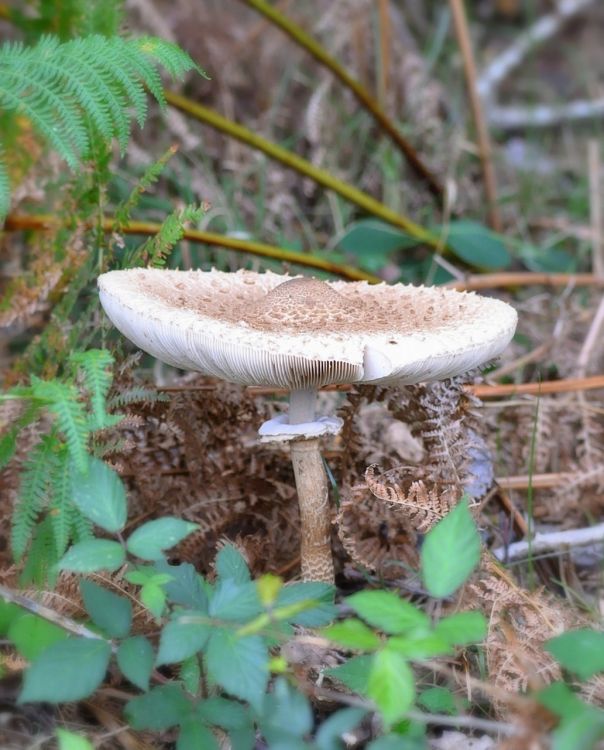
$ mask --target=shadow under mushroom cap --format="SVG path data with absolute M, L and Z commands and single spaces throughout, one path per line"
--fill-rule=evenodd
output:
M 112 323 L 137 346 L 167 363 L 185 369 L 195 370 L 233 382 L 294 388 L 315 388 L 332 383 L 397 381 L 407 383 L 453 376 L 500 354 L 513 336 L 518 318 L 514 309 L 499 300 L 440 288 L 338 281 L 324 282 L 313 279 L 247 271 L 233 273 L 150 269 L 136 269 L 104 273 L 98 279 L 101 301 Z

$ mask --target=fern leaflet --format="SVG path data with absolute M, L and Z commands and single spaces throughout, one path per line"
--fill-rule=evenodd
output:
M 70 360 L 83 371 L 85 386 L 90 395 L 90 402 L 92 407 L 93 417 L 91 426 L 93 430 L 105 428 L 115 423 L 115 417 L 106 413 L 106 399 L 112 380 L 112 372 L 110 368 L 113 363 L 113 356 L 106 350 L 93 349 L 83 352 L 77 352 L 71 355 Z
M 177 209 L 165 219 L 159 232 L 154 236 L 149 238 L 135 251 L 135 255 L 147 265 L 158 268 L 164 266 L 167 258 L 175 246 L 182 238 L 187 224 L 199 222 L 203 215 L 203 208 L 189 205 L 181 209 Z

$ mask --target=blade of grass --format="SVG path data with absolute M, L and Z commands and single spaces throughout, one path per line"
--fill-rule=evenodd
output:
M 293 251 L 261 243 L 188 228 L 184 233 L 183 239 L 203 244 L 220 247 L 235 251 L 324 271 L 351 280 L 364 280 L 374 284 L 382 281 L 379 277 L 350 265 L 335 263 L 315 255 Z M 33 230 L 38 231 L 57 227 L 67 223 L 49 215 L 20 215 L 15 214 L 7 216 L 5 230 Z M 150 236 L 156 234 L 161 228 L 161 224 L 139 221 L 130 221 L 120 228 L 121 233 Z M 102 230 L 108 233 L 113 232 L 115 225 L 115 217 L 104 217 L 102 221 Z
M 425 165 L 417 152 L 407 140 L 377 102 L 362 84 L 350 75 L 344 67 L 325 50 L 323 46 L 289 18 L 264 0 L 241 0 L 257 11 L 273 24 L 279 28 L 327 69 L 346 87 L 353 93 L 359 102 L 371 115 L 376 122 L 401 151 L 416 174 L 424 180 L 435 198 L 441 199 L 444 193 L 443 188 L 429 168 Z
M 165 90 L 165 97 L 168 103 L 183 112 L 227 135 L 264 153 L 271 158 L 300 173 L 326 188 L 337 193 L 346 199 L 386 222 L 403 230 L 420 241 L 441 251 L 443 250 L 440 238 L 405 216 L 394 211 L 379 201 L 351 185 L 335 177 L 327 171 L 317 167 L 298 155 L 254 133 L 243 126 L 221 115 L 215 111 L 174 92 Z

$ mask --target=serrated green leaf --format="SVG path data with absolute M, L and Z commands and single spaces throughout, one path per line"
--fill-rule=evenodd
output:
M 191 716 L 192 707 L 186 695 L 180 686 L 173 684 L 168 684 L 151 689 L 147 694 L 131 699 L 126 705 L 124 711 L 130 725 L 135 729 L 163 730 L 180 724 Z
M 41 701 L 52 703 L 76 701 L 87 697 L 93 693 L 101 683 L 106 673 L 111 653 L 110 644 L 104 640 L 83 638 L 72 638 L 52 644 L 38 657 L 26 671 L 23 688 L 18 703 Z
M 67 633 L 55 624 L 29 613 L 16 618 L 11 624 L 8 630 L 8 638 L 14 645 L 22 656 L 29 661 L 33 661 L 52 644 L 67 638 Z
M 123 641 L 118 648 L 117 653 L 117 663 L 123 675 L 133 684 L 145 691 L 148 690 L 150 677 L 153 670 L 154 662 L 154 656 L 153 649 L 150 642 L 143 636 L 138 635 L 129 638 Z
M 173 517 L 164 517 L 159 519 L 147 522 L 134 531 L 127 540 L 127 548 L 130 553 L 144 560 L 160 560 L 163 556 L 163 551 L 176 545 L 192 532 L 197 529 L 199 525 Z
M 251 580 L 251 575 L 247 564 L 240 551 L 233 545 L 228 544 L 221 548 L 216 557 L 215 564 L 216 572 L 219 578 L 226 579 L 231 579 L 238 583 L 245 583 Z
M 216 585 L 209 604 L 209 612 L 212 617 L 221 620 L 240 622 L 245 622 L 255 617 L 263 611 L 255 582 L 238 583 L 232 579 L 221 579 Z
M 444 639 L 452 645 L 459 646 L 482 642 L 487 634 L 487 621 L 481 612 L 463 612 L 448 616 L 440 620 L 436 625 L 434 630 L 434 634 Z
M 55 729 L 59 750 L 94 750 L 93 746 L 85 737 L 60 728 Z
M 350 658 L 344 663 L 336 667 L 325 669 L 324 673 L 338 680 L 351 689 L 354 693 L 366 694 L 370 669 L 373 662 L 373 655 L 359 655 Z
M 163 559 L 156 562 L 154 566 L 160 573 L 169 576 L 164 586 L 168 599 L 173 603 L 202 612 L 207 613 L 208 605 L 207 596 L 203 588 L 201 577 L 190 563 L 182 563 L 178 565 L 171 565 Z
M 164 589 L 160 586 L 152 582 L 144 585 L 141 589 L 139 595 L 141 601 L 146 608 L 157 618 L 160 618 L 165 608 L 166 596 Z
M 224 698 L 218 697 L 212 697 L 204 700 L 197 705 L 196 710 L 197 715 L 206 723 L 218 726 L 226 730 L 235 730 L 244 728 L 249 724 L 250 720 L 249 712 L 248 708 L 238 702 Z
M 225 629 L 214 629 L 207 646 L 206 657 L 208 672 L 211 680 L 223 687 L 226 691 L 234 696 L 247 701 L 255 708 L 259 706 L 266 689 L 268 681 L 268 649 L 260 636 L 238 637 L 232 632 Z
M 450 690 L 443 687 L 436 686 L 422 691 L 418 697 L 418 704 L 432 713 L 444 713 L 452 715 L 457 712 L 457 708 L 454 697 Z
M 268 743 L 269 747 L 296 747 L 295 740 L 300 740 L 311 731 L 313 723 L 313 713 L 308 699 L 291 685 L 283 678 L 278 678 L 275 682 L 272 692 L 265 696 L 260 719 L 261 730 Z
M 464 219 L 450 222 L 447 228 L 446 243 L 460 259 L 477 268 L 488 270 L 496 270 L 508 267 L 511 261 L 510 257 L 501 236 L 497 234 L 478 222 Z
M 91 457 L 87 474 L 74 472 L 72 478 L 72 495 L 74 503 L 84 515 L 96 524 L 107 531 L 114 533 L 122 530 L 127 520 L 127 509 L 125 488 L 118 474 L 100 459 Z
M 342 735 L 349 733 L 361 722 L 368 712 L 366 709 L 358 708 L 346 708 L 333 713 L 329 718 L 322 722 L 316 734 L 315 741 L 318 750 L 344 750 L 345 746 L 342 740 Z
M 207 642 L 212 629 L 210 625 L 196 622 L 187 622 L 187 618 L 198 617 L 204 613 L 187 612 L 178 614 L 175 619 L 164 626 L 161 633 L 158 653 L 156 663 L 160 665 L 180 662 L 202 650 Z
M 544 648 L 566 669 L 576 674 L 583 680 L 588 679 L 595 674 L 604 670 L 604 633 L 590 629 L 580 629 L 570 631 L 547 641 Z
M 308 602 L 308 608 L 293 615 L 288 621 L 304 627 L 319 627 L 327 624 L 335 619 L 337 612 L 334 602 L 335 588 L 330 584 L 319 582 L 299 582 L 301 583 L 286 584 L 279 592 L 273 607 L 278 610 L 300 602 Z
M 411 660 L 420 660 L 446 654 L 452 652 L 452 646 L 443 638 L 433 633 L 429 633 L 425 635 L 394 636 L 388 640 L 387 649 L 395 652 Z
M 344 602 L 369 624 L 389 634 L 401 634 L 416 629 L 426 629 L 430 627 L 430 619 L 416 607 L 402 599 L 393 592 L 383 591 L 362 591 L 346 598 Z
M 421 549 L 421 570 L 424 586 L 433 597 L 442 598 L 450 595 L 465 582 L 478 564 L 480 557 L 480 538 L 469 510 L 467 500 L 463 499 L 452 511 L 427 534 Z
M 381 641 L 379 637 L 369 628 L 359 620 L 352 618 L 336 623 L 322 630 L 322 635 L 332 641 L 342 646 L 353 649 L 364 650 L 374 650 L 380 647 Z
M 125 561 L 125 550 L 118 542 L 102 539 L 94 539 L 80 542 L 72 546 L 61 559 L 58 564 L 59 569 L 83 573 L 93 572 L 105 569 L 109 571 L 113 571 L 120 567 Z
M 367 696 L 373 700 L 378 708 L 386 724 L 390 724 L 403 717 L 412 705 L 415 695 L 415 683 L 413 674 L 406 660 L 398 654 L 391 651 L 383 650 L 374 655 L 368 679 Z
M 80 589 L 85 608 L 95 625 L 111 637 L 122 638 L 128 635 L 132 621 L 132 607 L 129 600 L 110 591 L 89 580 L 81 580 Z
M 219 745 L 216 738 L 210 729 L 193 716 L 184 721 L 181 725 L 178 738 L 176 745 L 176 750 L 219 750 Z

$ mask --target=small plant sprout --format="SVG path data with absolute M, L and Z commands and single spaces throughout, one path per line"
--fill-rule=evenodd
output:
M 183 369 L 194 370 L 235 383 L 287 388 L 290 393 L 289 416 L 282 415 L 261 425 L 259 433 L 263 441 L 290 441 L 301 516 L 301 572 L 305 580 L 333 581 L 334 572 L 330 540 L 331 528 L 327 482 L 320 453 L 320 436 L 339 432 L 342 422 L 334 416 L 316 417 L 315 406 L 317 390 L 327 385 L 349 383 L 414 383 L 458 375 L 502 353 L 515 331 L 518 316 L 512 307 L 498 300 L 444 289 L 341 281 L 325 282 L 310 278 L 244 271 L 234 273 L 145 269 L 108 272 L 99 277 L 100 299 L 111 321 L 131 341 L 160 360 Z

